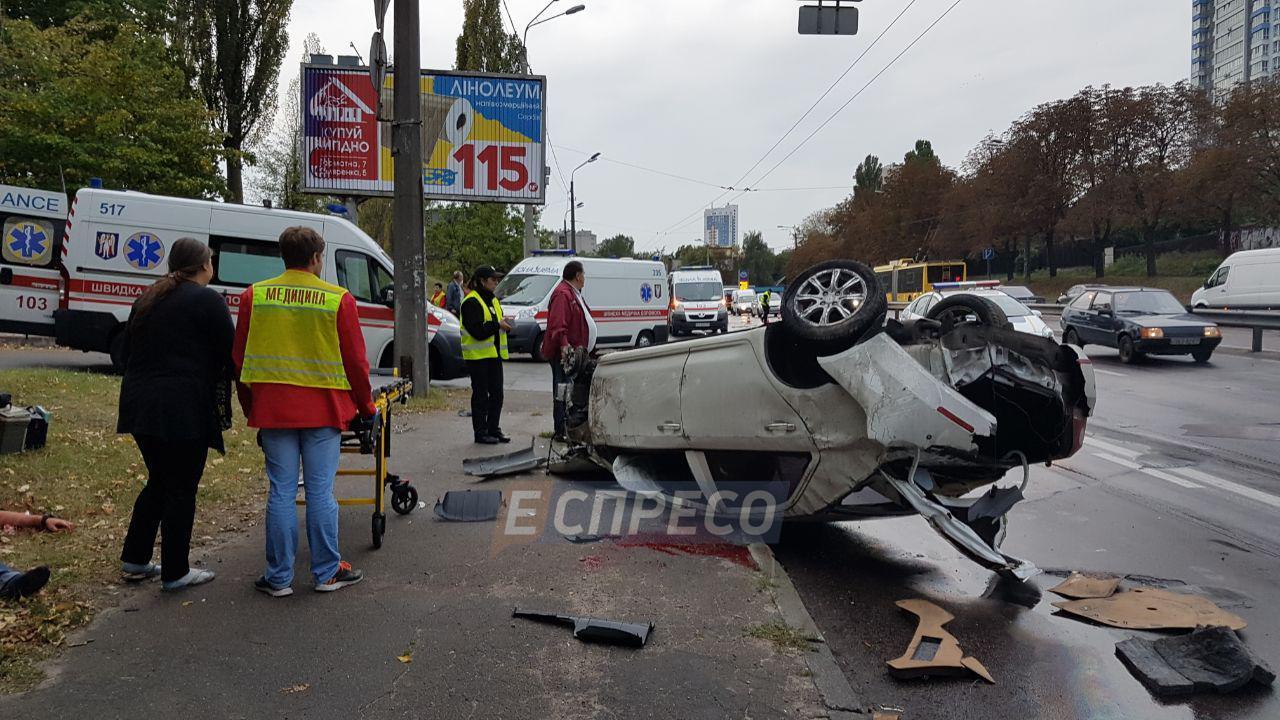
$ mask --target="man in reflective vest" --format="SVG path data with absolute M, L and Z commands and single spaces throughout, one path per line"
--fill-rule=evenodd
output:
M 759 313 L 764 324 L 768 324 L 768 319 L 771 308 L 771 290 L 767 289 L 759 296 Z
M 364 575 L 342 560 L 338 549 L 338 506 L 332 491 L 340 456 L 341 433 L 357 416 L 372 417 L 376 412 L 371 395 L 368 363 L 356 304 L 349 291 L 321 280 L 325 243 L 317 232 L 307 227 L 289 227 L 281 234 L 279 244 L 286 271 L 277 277 L 254 284 L 241 294 L 233 357 L 238 373 L 239 397 L 250 427 L 258 428 L 270 482 L 265 530 L 267 570 L 255 583 L 255 589 L 274 597 L 290 596 L 298 538 L 296 499 L 300 469 L 306 494 L 306 528 L 316 591 L 330 592 L 359 582 Z
M 503 273 L 486 264 L 476 269 L 471 285 L 472 289 L 463 299 L 461 306 L 461 340 L 463 357 L 470 374 L 472 388 L 471 409 L 475 443 L 490 444 L 510 442 L 510 438 L 500 430 L 500 416 L 503 403 L 503 361 L 508 358 L 507 333 L 512 329 L 509 320 L 503 316 L 500 303 L 493 293 Z

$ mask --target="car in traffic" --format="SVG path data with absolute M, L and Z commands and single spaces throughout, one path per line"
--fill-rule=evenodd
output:
M 899 320 L 904 323 L 914 322 L 926 319 L 938 319 L 939 313 L 929 313 L 946 298 L 966 295 L 981 298 L 990 303 L 991 307 L 987 322 L 1009 325 L 1017 331 L 1050 339 L 1054 339 L 1054 332 L 1041 318 L 1040 312 L 1029 308 L 1006 293 L 983 281 L 977 282 L 943 283 L 935 284 L 935 288 L 940 286 L 948 289 L 938 290 L 922 295 L 907 305 L 900 313 Z M 969 314 L 973 311 L 959 305 L 959 310 Z
M 999 285 L 999 291 L 1014 298 L 1024 304 L 1044 304 L 1045 298 L 1034 293 L 1031 289 L 1025 286 L 1011 285 Z
M 733 309 L 736 314 L 743 315 L 755 315 L 757 311 L 758 298 L 754 290 L 748 289 L 736 291 L 733 300 Z
M 1095 289 L 1103 286 L 1092 284 L 1077 284 L 1072 286 L 1058 296 L 1056 303 L 1062 305 L 1069 304 L 1087 290 L 1091 289 Z
M 608 354 L 571 371 L 568 448 L 549 469 L 564 474 L 588 466 L 607 469 L 624 488 L 677 505 L 690 500 L 675 488 L 699 487 L 702 495 L 691 503 L 707 515 L 742 511 L 720 502 L 720 482 L 781 482 L 786 488 L 780 511 L 787 518 L 844 519 L 919 515 L 968 557 L 1000 573 L 1025 578 L 1035 570 L 1029 563 L 1001 552 L 1008 510 L 1023 496 L 1029 465 L 1067 458 L 1080 449 L 1087 421 L 1096 405 L 1092 365 L 1081 350 L 992 321 L 1001 315 L 989 299 L 966 293 L 943 299 L 939 306 L 958 310 L 910 327 L 886 318 L 886 296 L 871 268 L 855 261 L 837 260 L 814 265 L 791 281 L 781 302 L 784 322 L 678 343 Z M 1015 470 L 1012 486 L 995 485 Z
M 1280 308 L 1280 248 L 1241 251 L 1231 254 L 1191 296 L 1192 308 L 1222 308 L 1264 310 Z
M 1100 345 L 1117 349 L 1121 362 L 1132 363 L 1147 355 L 1189 355 L 1198 363 L 1207 363 L 1222 339 L 1218 326 L 1188 313 L 1181 303 L 1167 290 L 1153 288 L 1096 286 L 1085 291 L 1063 310 L 1060 320 L 1064 343 L 1077 346 Z
M 709 266 L 682 267 L 671 272 L 668 278 L 670 303 L 669 336 L 691 335 L 695 332 L 728 333 L 728 310 L 723 295 L 723 285 L 719 271 Z

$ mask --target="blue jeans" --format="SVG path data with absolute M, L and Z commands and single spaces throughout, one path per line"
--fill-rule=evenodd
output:
M 14 579 L 22 575 L 22 573 L 14 570 L 8 566 L 0 562 L 0 591 L 3 591 L 8 584 Z
M 291 585 L 298 542 L 296 498 L 300 466 L 303 474 L 306 502 L 306 528 L 311 557 L 311 570 L 317 585 L 327 581 L 338 572 L 340 559 L 338 547 L 338 506 L 333 491 L 335 476 L 339 465 L 341 436 L 340 429 L 327 427 L 302 429 L 262 429 L 261 442 L 265 454 L 267 475 L 270 481 L 265 528 L 267 569 L 264 578 L 273 586 L 279 588 Z

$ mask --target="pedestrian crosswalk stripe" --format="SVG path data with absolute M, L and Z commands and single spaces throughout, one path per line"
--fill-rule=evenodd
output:
M 1102 453 L 1095 452 L 1094 455 L 1102 460 L 1141 472 L 1149 476 L 1157 478 L 1185 488 L 1198 488 L 1203 487 L 1196 483 L 1153 468 L 1146 468 L 1133 461 Z
M 1092 436 L 1085 438 L 1085 444 L 1097 447 L 1115 454 L 1130 457 L 1136 457 L 1144 452 L 1143 450 L 1134 450 L 1113 444 L 1097 439 Z

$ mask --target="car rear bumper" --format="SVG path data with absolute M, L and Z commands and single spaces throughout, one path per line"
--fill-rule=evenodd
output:
M 462 357 L 460 335 L 438 331 L 432 340 L 432 346 L 436 351 L 433 364 L 429 368 L 431 378 L 444 380 L 456 378 L 467 375 L 467 370 Z
M 1135 349 L 1145 354 L 1156 355 L 1182 355 L 1197 352 L 1212 352 L 1221 342 L 1221 337 L 1211 338 L 1213 337 L 1195 338 L 1200 341 L 1195 344 L 1173 344 L 1174 338 L 1152 339 L 1140 340 L 1135 343 Z

